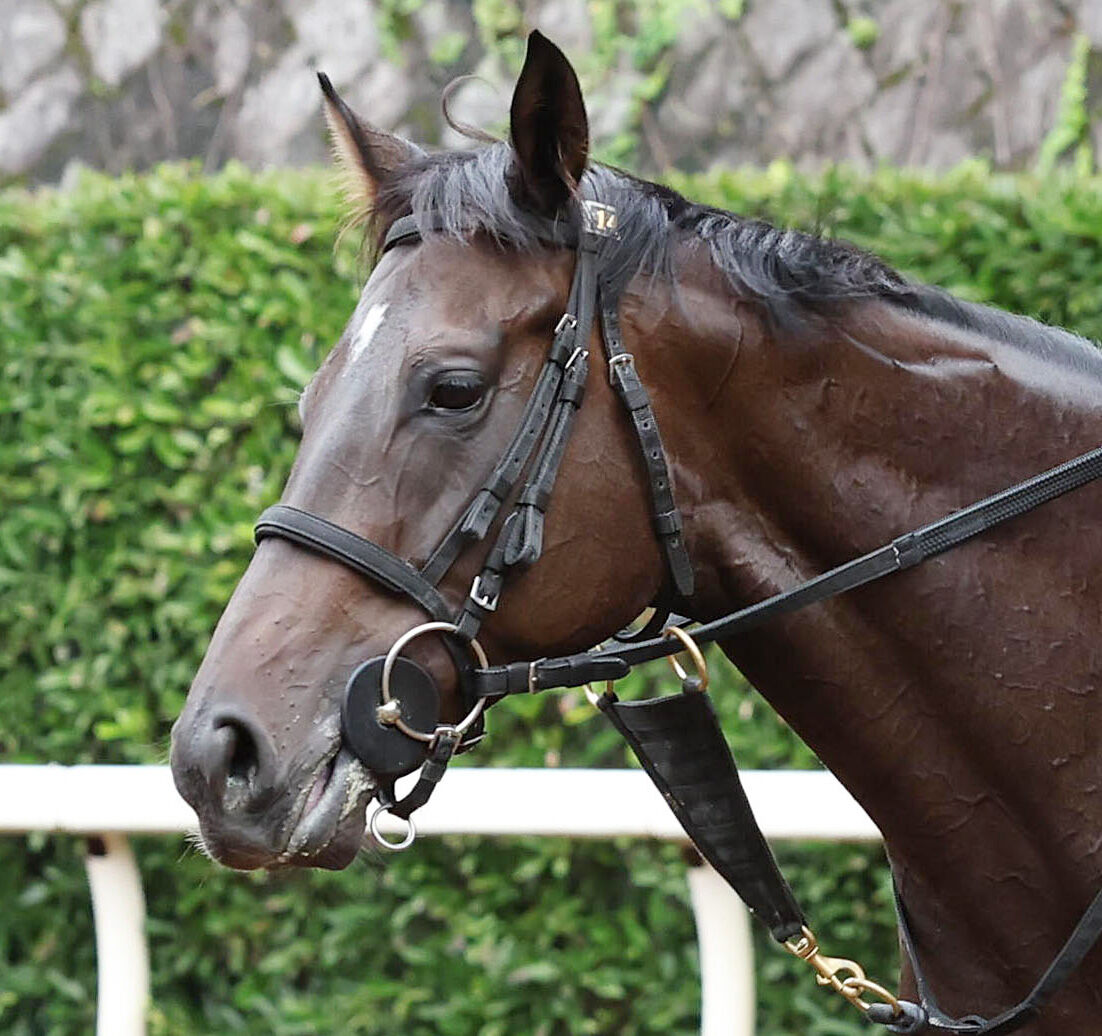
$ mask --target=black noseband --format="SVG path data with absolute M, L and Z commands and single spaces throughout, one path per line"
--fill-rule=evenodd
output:
M 429 583 L 413 565 L 384 548 L 323 518 L 290 506 L 280 504 L 267 508 L 258 519 L 254 533 L 257 544 L 268 538 L 280 538 L 332 559 L 356 571 L 389 591 L 403 595 L 413 601 L 435 621 L 450 622 L 454 613 L 433 584 Z M 458 674 L 462 701 L 469 702 L 476 700 L 470 652 L 465 644 L 453 635 L 445 635 L 443 641 Z M 389 772 L 382 759 L 375 759 L 356 750 L 357 738 L 345 723 L 345 736 L 351 747 L 372 772 L 380 774 Z M 464 749 L 471 747 L 482 737 L 482 724 L 478 724 L 463 744 Z M 346 694 L 350 693 L 356 682 L 355 674 L 349 682 Z M 438 706 L 433 716 L 433 727 L 438 713 Z

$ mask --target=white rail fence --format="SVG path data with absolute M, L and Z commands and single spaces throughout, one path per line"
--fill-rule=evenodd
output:
M 95 924 L 98 969 L 97 1036 L 143 1036 L 149 992 L 149 966 L 145 930 L 145 905 L 139 870 L 126 838 L 128 834 L 179 833 L 196 829 L 195 815 L 176 793 L 167 766 L 40 766 L 0 765 L 0 833 L 53 832 L 88 836 L 87 867 Z M 640 770 L 462 769 L 451 770 L 428 805 L 416 814 L 419 835 L 614 837 L 625 836 L 685 842 L 685 836 L 665 802 Z M 753 962 L 748 913 L 711 867 L 691 867 L 688 877 L 699 942 L 702 980 L 702 1036 L 753 1036 L 755 997 Z M 743 774 L 747 794 L 767 838 L 872 841 L 880 834 L 859 805 L 829 773 L 815 771 L 751 771 Z M 399 822 L 382 823 L 383 833 L 399 833 Z

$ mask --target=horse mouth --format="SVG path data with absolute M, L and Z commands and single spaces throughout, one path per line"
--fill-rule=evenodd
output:
M 363 839 L 366 806 L 377 785 L 361 762 L 346 748 L 338 747 L 328 758 L 324 759 L 300 794 L 301 808 L 277 865 L 324 867 L 336 869 L 346 866 L 354 857 Z

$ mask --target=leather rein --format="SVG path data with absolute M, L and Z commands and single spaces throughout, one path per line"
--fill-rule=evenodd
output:
M 342 706 L 343 739 L 375 781 L 378 807 L 371 816 L 370 831 L 380 847 L 400 851 L 416 838 L 411 814 L 428 800 L 453 755 L 473 747 L 484 736 L 484 708 L 506 695 L 581 686 L 624 737 L 698 849 L 781 943 L 813 968 L 818 982 L 833 989 L 890 1032 L 1001 1036 L 1029 1021 L 1079 964 L 1102 933 L 1102 891 L 1093 901 L 1061 951 L 1028 997 L 994 1019 L 949 1017 L 939 1008 L 919 965 L 905 908 L 896 894 L 901 936 L 917 979 L 919 1003 L 904 1002 L 868 978 L 856 962 L 823 955 L 754 817 L 706 689 L 706 668 L 698 646 L 751 630 L 774 616 L 786 614 L 908 568 L 1102 476 L 1102 447 L 885 544 L 880 548 L 781 593 L 688 631 L 661 606 L 643 628 L 589 652 L 491 666 L 476 637 L 483 623 L 497 608 L 508 575 L 530 568 L 541 557 L 545 514 L 587 382 L 592 327 L 599 320 L 610 383 L 631 418 L 646 471 L 653 526 L 667 567 L 662 599 L 685 600 L 693 593 L 694 579 L 663 446 L 649 396 L 622 341 L 618 316 L 619 293 L 605 274 L 617 237 L 617 210 L 595 199 L 582 198 L 567 216 L 554 220 L 525 217 L 545 245 L 575 249 L 576 260 L 569 300 L 512 440 L 493 470 L 422 567 L 319 516 L 280 503 L 263 511 L 256 524 L 255 539 L 282 538 L 351 568 L 390 592 L 407 596 L 431 618 L 397 639 L 385 655 L 367 660 L 351 675 Z M 678 667 L 683 693 L 647 701 L 620 702 L 610 685 L 640 663 L 677 654 L 687 648 L 699 666 L 695 677 Z M 417 636 L 439 633 L 456 667 L 466 715 L 456 724 L 440 723 L 439 692 L 426 670 L 400 653 Z M 487 537 L 504 508 L 508 512 L 458 612 L 440 595 L 438 584 L 464 550 Z M 381 251 L 418 244 L 426 233 L 444 231 L 443 222 L 430 217 L 427 226 L 406 215 L 390 226 Z M 377 820 L 387 811 L 409 823 L 407 836 L 396 844 L 382 839 Z M 419 769 L 418 782 L 399 801 L 394 781 Z M 605 692 L 597 696 L 587 685 L 605 681 Z

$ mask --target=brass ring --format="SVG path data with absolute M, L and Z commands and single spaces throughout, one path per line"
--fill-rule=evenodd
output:
M 600 708 L 599 703 L 602 696 L 597 694 L 591 683 L 587 682 L 582 686 L 586 697 L 590 704 L 596 708 Z M 614 685 L 614 681 L 610 680 L 605 682 L 605 694 L 611 694 Z
M 867 1012 L 870 1006 L 861 998 L 861 994 L 865 992 L 870 993 L 882 1002 L 889 1005 L 895 1012 L 894 1018 L 898 1019 L 903 1013 L 903 1009 L 897 997 L 879 983 L 860 976 L 850 976 L 842 981 L 840 992 L 849 999 L 852 992 L 852 1002 L 860 1009 Z
M 381 679 L 381 694 L 384 704 L 393 700 L 390 690 L 390 682 L 394 664 L 402 649 L 411 641 L 417 637 L 427 633 L 438 632 L 453 634 L 458 633 L 458 627 L 452 623 L 440 621 L 431 621 L 415 627 L 399 637 L 391 647 L 385 657 Z M 436 737 L 436 731 L 427 733 L 410 728 L 399 714 L 393 725 L 408 736 L 417 740 L 428 743 Z M 463 735 L 481 713 L 485 704 L 485 698 L 480 698 L 464 719 L 453 726 L 458 735 Z M 473 637 L 467 643 L 479 666 L 484 669 L 488 667 L 488 659 L 485 652 Z
M 700 681 L 700 691 L 706 691 L 709 681 L 707 664 L 698 645 L 688 632 L 676 625 L 666 626 L 663 632 L 663 636 L 673 636 L 680 640 L 683 646 L 683 650 L 688 654 L 697 670 L 697 675 Z M 667 660 L 674 672 L 680 680 L 684 681 L 689 678 L 685 669 L 678 661 L 675 655 L 668 655 Z

